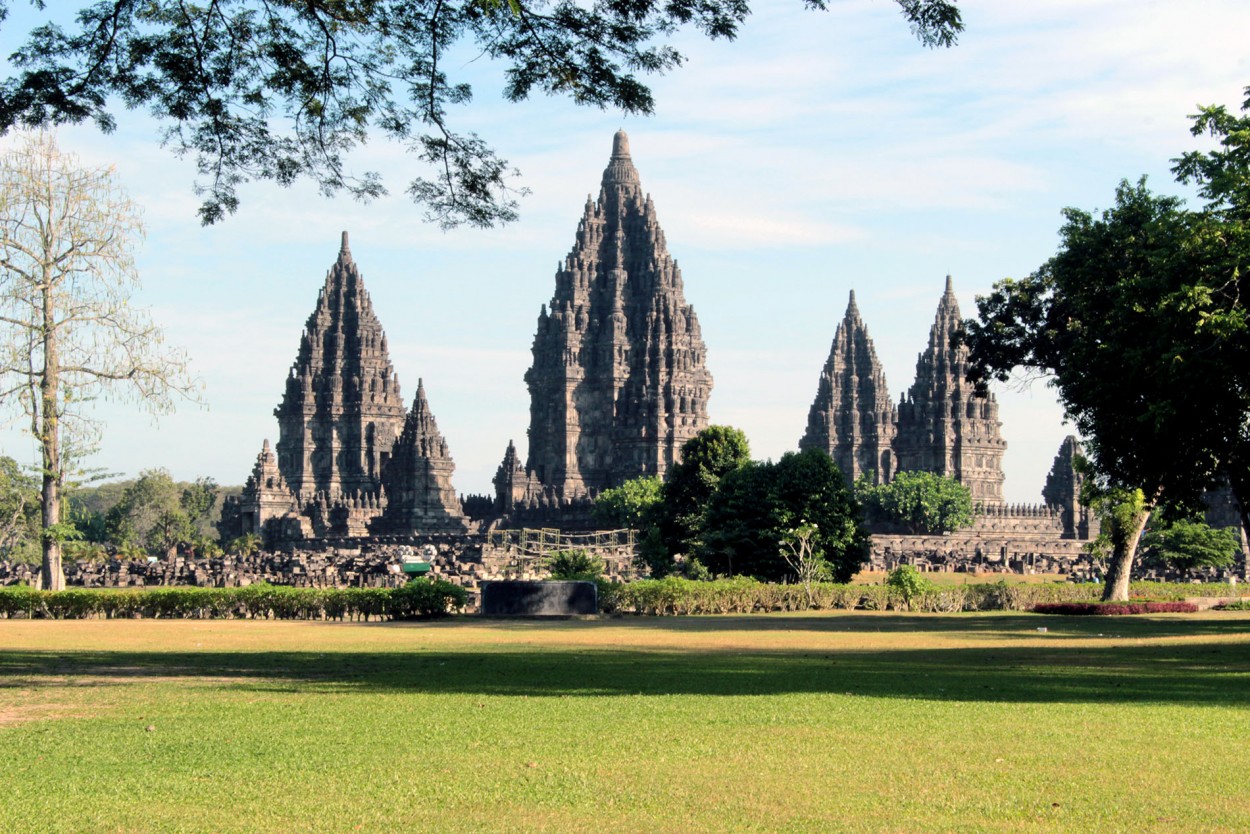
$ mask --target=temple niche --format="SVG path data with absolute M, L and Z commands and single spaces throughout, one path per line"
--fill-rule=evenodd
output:
M 540 312 L 532 348 L 533 362 L 525 377 L 531 398 L 528 457 L 523 479 L 507 459 L 500 469 L 507 486 L 496 486 L 499 505 L 555 506 L 579 501 L 633 477 L 664 474 L 678 458 L 682 444 L 708 425 L 707 404 L 713 381 L 705 366 L 706 352 L 695 311 L 684 301 L 681 271 L 668 252 L 652 199 L 642 191 L 625 132 L 617 131 L 597 201 L 587 199 L 574 246 L 557 271 L 554 296 Z
M 819 379 L 816 397 L 810 409 L 807 429 L 799 444 L 799 449 L 819 448 L 829 453 L 850 484 L 865 475 L 872 484 L 882 484 L 890 479 L 893 468 L 892 444 L 897 416 L 875 348 L 862 319 L 852 289 L 844 318 L 836 329 L 830 353 Z

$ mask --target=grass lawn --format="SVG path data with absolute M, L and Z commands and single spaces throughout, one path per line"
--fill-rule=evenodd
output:
M 427 624 L 351 624 L 250 621 L 0 621 L 0 832 L 682 832 L 713 831 L 890 832 L 1244 832 L 1250 829 L 1250 613 L 1215 613 L 1125 618 L 1065 618 L 1018 614 L 916 615 L 849 613 L 533 622 L 459 620 Z

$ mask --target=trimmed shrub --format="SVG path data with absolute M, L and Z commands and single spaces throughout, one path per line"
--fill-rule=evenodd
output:
M 1199 609 L 1194 603 L 1175 601 L 1146 601 L 1123 603 L 1045 603 L 1034 606 L 1033 611 L 1040 614 L 1075 615 L 1121 615 L 1167 613 L 1194 613 Z
M 58 592 L 38 591 L 25 586 L 0 587 L 0 619 L 17 617 L 66 619 L 147 617 L 208 619 L 217 618 L 333 619 L 409 619 L 442 615 L 464 608 L 468 594 L 459 586 L 443 580 L 417 579 L 402 588 L 358 588 L 336 589 L 302 588 L 261 584 L 238 588 L 163 587 L 146 590 L 85 589 L 76 588 Z
M 464 589 L 445 580 L 417 578 L 402 587 L 389 590 L 389 612 L 393 619 L 401 620 L 424 619 L 443 616 L 460 609 L 467 603 L 467 593 Z

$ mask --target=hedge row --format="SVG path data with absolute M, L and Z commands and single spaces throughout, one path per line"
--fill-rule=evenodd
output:
M 241 588 L 161 588 L 141 590 L 72 589 L 59 592 L 37 591 L 24 586 L 0 587 L 0 619 L 18 616 L 63 619 L 149 617 L 154 618 L 245 618 L 377 620 L 438 616 L 464 608 L 468 594 L 459 586 L 440 580 L 418 579 L 400 588 L 317 589 L 259 584 Z M 764 583 L 748 578 L 697 581 L 672 577 L 626 583 L 598 582 L 601 611 L 655 615 L 738 614 L 754 612 L 851 609 L 944 612 L 1005 610 L 1032 611 L 1058 604 L 1094 605 L 1101 595 L 1102 585 L 988 583 L 934 587 L 908 603 L 895 590 L 883 585 L 813 584 L 810 602 L 804 586 Z M 1228 585 L 1203 586 L 1133 583 L 1131 595 L 1170 602 L 1200 593 L 1209 596 L 1236 596 L 1236 591 Z M 1154 607 L 1149 612 L 1191 609 Z
M 1043 614 L 1072 615 L 1120 615 L 1158 613 L 1194 613 L 1199 609 L 1195 603 L 1179 601 L 1144 601 L 1142 602 L 1114 603 L 1045 603 L 1034 606 L 1033 612 Z
M 442 580 L 419 579 L 398 588 L 301 588 L 260 584 L 237 588 L 161 588 L 142 590 L 70 589 L 58 592 L 39 591 L 24 586 L 0 587 L 0 617 L 15 617 L 65 619 L 146 617 L 211 619 L 218 618 L 329 619 L 337 620 L 410 619 L 440 616 L 463 608 L 468 600 L 464 588 Z
M 930 612 L 989 611 L 993 610 L 1030 611 L 1045 603 L 1097 603 L 1102 593 L 1102 584 L 1060 583 L 1010 584 L 1004 582 L 938 586 L 911 600 L 910 608 L 900 593 L 884 585 L 846 585 L 830 583 L 814 583 L 810 602 L 804 586 L 762 583 L 749 578 L 722 579 L 708 582 L 669 577 L 657 580 L 640 580 L 626 584 L 600 583 L 600 606 L 602 611 L 656 615 L 717 614 L 813 610 L 905 610 Z M 1132 596 L 1172 601 L 1196 594 L 1193 585 L 1134 582 L 1131 589 Z M 1228 585 L 1203 586 L 1200 593 L 1213 596 L 1236 594 Z

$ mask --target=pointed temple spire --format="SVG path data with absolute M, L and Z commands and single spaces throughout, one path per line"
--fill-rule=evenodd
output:
M 852 289 L 843 321 L 837 326 L 829 356 L 820 376 L 816 396 L 809 412 L 807 431 L 799 443 L 800 449 L 819 448 L 829 453 L 850 483 L 866 474 L 874 484 L 884 483 L 891 477 L 893 462 L 891 446 L 896 416 L 883 371 L 867 329 L 862 321 Z
M 427 400 L 423 380 L 419 380 L 416 394 L 383 476 L 383 488 L 387 498 L 387 504 L 378 529 L 387 533 L 405 535 L 434 532 L 464 532 L 469 527 L 450 479 L 455 467 Z
M 643 195 L 625 131 L 616 132 L 598 200 L 586 204 L 573 247 L 556 274 L 556 292 L 540 317 L 533 345 L 533 364 L 525 376 L 532 400 L 527 469 L 562 502 L 586 496 L 639 475 L 663 475 L 678 457 L 681 445 L 707 425 L 706 405 L 713 381 L 705 366 L 706 351 L 695 312 L 684 300 L 680 270 L 668 252 L 652 201 Z
M 402 427 L 405 413 L 398 381 L 387 353 L 385 336 L 355 262 L 351 258 L 345 231 L 338 258 L 327 274 L 315 308 L 309 318 L 280 403 L 275 412 L 279 422 L 278 467 L 293 493 L 306 499 L 319 492 L 338 494 L 375 491 L 379 485 L 383 465 Z
M 918 356 L 915 382 L 899 404 L 895 451 L 897 470 L 922 470 L 956 478 L 971 490 L 973 501 L 985 504 L 1002 504 L 1002 459 L 1007 445 L 1001 436 L 997 402 L 993 395 L 978 396 L 973 385 L 966 381 L 968 350 L 964 345 L 953 347 L 950 339 L 960 326 L 960 310 L 949 274 L 930 334 L 927 350 Z

